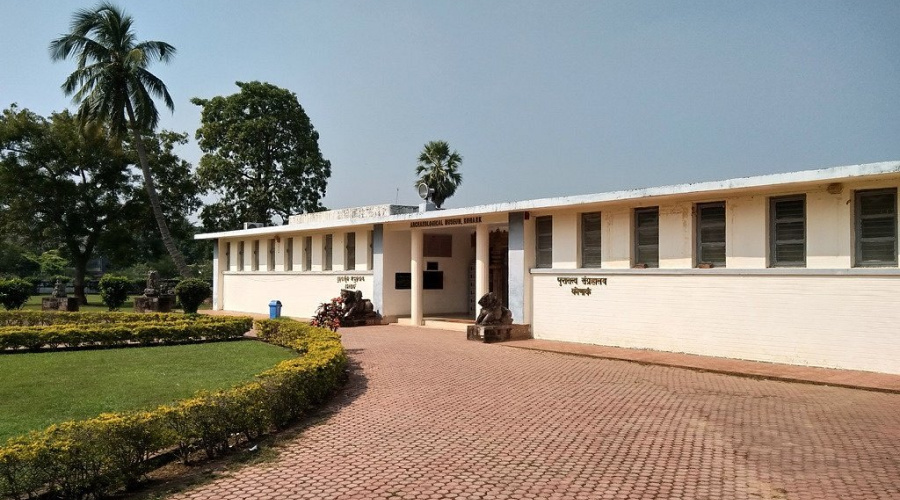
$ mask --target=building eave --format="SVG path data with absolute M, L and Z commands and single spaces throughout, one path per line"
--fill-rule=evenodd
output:
M 465 216 L 539 210 L 550 210 L 563 207 L 614 202 L 625 202 L 666 197 L 674 197 L 724 191 L 739 191 L 845 181 L 861 177 L 900 175 L 900 161 L 883 162 L 843 166 L 820 169 L 737 178 L 725 180 L 691 183 L 590 194 L 496 203 L 420 213 L 402 214 L 378 217 L 332 220 L 318 222 L 199 234 L 194 237 L 198 240 L 265 236 L 293 232 L 320 230 L 338 227 L 349 227 Z

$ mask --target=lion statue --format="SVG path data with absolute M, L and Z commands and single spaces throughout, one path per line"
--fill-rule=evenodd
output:
M 370 299 L 362 299 L 362 291 L 358 290 L 353 290 L 341 289 L 342 309 L 342 318 L 346 320 L 364 320 L 368 317 L 374 316 L 374 307 Z
M 493 292 L 489 292 L 480 298 L 478 303 L 481 307 L 481 311 L 476 320 L 476 324 L 485 326 L 490 325 L 508 325 L 512 324 L 513 320 L 511 312 L 508 308 L 504 307 L 500 300 Z

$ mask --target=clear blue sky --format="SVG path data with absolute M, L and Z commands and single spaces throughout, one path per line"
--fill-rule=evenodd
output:
M 416 157 L 427 140 L 445 139 L 464 157 L 462 186 L 447 207 L 755 175 L 900 158 L 900 1 L 660 1 L 656 2 L 438 1 L 156 1 L 119 1 L 135 18 L 138 37 L 171 42 L 179 51 L 173 63 L 151 69 L 167 83 L 177 105 L 174 114 L 163 112 L 162 127 L 194 134 L 199 124 L 199 110 L 189 99 L 235 93 L 234 81 L 263 80 L 295 91 L 320 135 L 320 147 L 334 167 L 325 202 L 331 208 L 391 202 L 418 203 L 413 187 Z M 96 3 L 0 0 L 0 108 L 15 103 L 43 114 L 73 106 L 58 88 L 75 62 L 51 63 L 46 46 L 68 28 L 72 11 Z M 195 165 L 201 153 L 193 144 L 181 153 Z

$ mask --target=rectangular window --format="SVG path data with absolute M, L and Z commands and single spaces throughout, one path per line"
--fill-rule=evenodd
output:
M 286 238 L 284 245 L 284 271 L 293 271 L 293 238 Z
M 373 248 L 374 242 L 374 231 L 369 230 L 368 235 L 368 240 L 367 263 L 367 270 L 373 270 L 374 254 Z
M 806 232 L 805 195 L 787 197 L 774 198 L 770 200 L 770 212 L 769 216 L 770 228 L 770 267 L 806 267 Z
M 864 267 L 871 266 L 898 266 L 897 209 L 897 189 L 880 189 L 874 190 L 857 191 L 855 198 L 855 222 L 856 266 Z
M 726 267 L 726 244 L 725 240 L 726 222 L 725 202 L 720 202 L 697 204 L 696 209 L 697 265 L 705 267 Z
M 253 240 L 252 250 L 251 271 L 258 271 L 259 269 L 260 256 L 259 253 L 260 248 L 260 244 L 259 240 Z
M 232 242 L 228 242 L 225 246 L 226 251 L 225 252 L 225 268 L 230 271 L 231 269 L 231 259 L 230 261 L 231 253 L 231 249 L 233 244 Z
M 649 207 L 635 210 L 634 258 L 636 267 L 659 268 L 659 211 L 658 207 Z
M 276 250 L 275 243 L 276 243 L 274 239 L 269 239 L 267 242 L 267 253 L 268 257 L 267 262 L 267 270 L 271 272 L 275 270 L 275 256 Z
M 356 264 L 356 236 L 355 232 L 350 232 L 345 234 L 345 270 L 355 270 Z
M 552 216 L 536 217 L 536 268 L 552 268 Z
M 323 270 L 328 271 L 332 270 L 332 250 L 333 234 L 326 234 L 323 239 L 324 240 L 323 247 Z
M 245 241 L 239 241 L 238 244 L 237 267 L 237 271 L 243 271 L 244 267 Z
M 312 237 L 307 235 L 304 239 L 304 243 L 303 252 L 304 258 L 303 271 L 312 271 Z
M 586 268 L 597 268 L 601 267 L 601 212 L 581 213 L 581 267 Z

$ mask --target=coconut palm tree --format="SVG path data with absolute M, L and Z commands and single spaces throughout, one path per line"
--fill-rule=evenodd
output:
M 71 32 L 52 41 L 50 47 L 52 60 L 77 59 L 77 68 L 63 83 L 62 88 L 66 95 L 73 95 L 73 101 L 79 104 L 77 116 L 82 123 L 105 122 L 112 133 L 121 140 L 130 131 L 138 157 L 148 197 L 164 244 L 182 276 L 187 277 L 191 274 L 183 256 L 176 246 L 164 218 L 141 134 L 155 129 L 159 116 L 153 97 L 161 98 L 170 110 L 174 110 L 173 101 L 164 83 L 146 69 L 154 61 L 169 62 L 175 53 L 175 47 L 162 41 L 137 41 L 133 28 L 133 18 L 115 5 L 104 2 L 92 9 L 81 9 L 74 14 L 71 25 Z
M 434 190 L 432 200 L 436 207 L 440 208 L 445 200 L 454 195 L 457 188 L 462 183 L 462 175 L 458 171 L 463 159 L 455 150 L 451 152 L 447 141 L 428 141 L 419 157 L 415 173 L 420 177 L 416 184 L 423 183 Z

